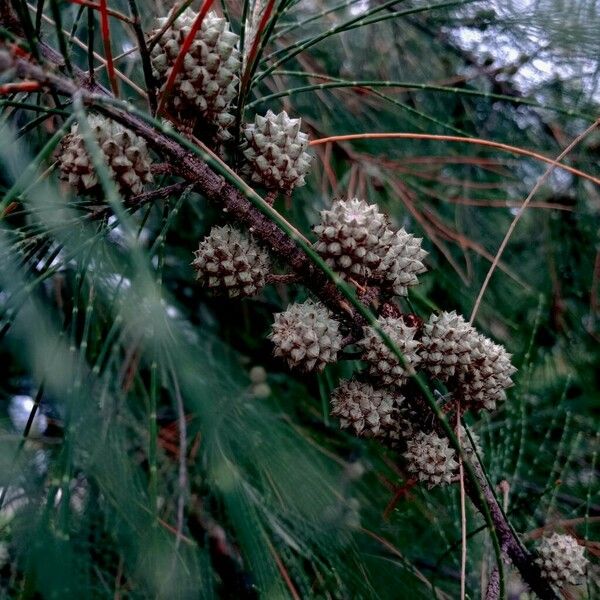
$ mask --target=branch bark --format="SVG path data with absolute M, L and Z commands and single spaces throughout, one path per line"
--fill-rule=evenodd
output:
M 483 494 L 483 500 L 489 508 L 502 551 L 508 556 L 521 575 L 523 579 L 538 596 L 543 599 L 559 599 L 549 581 L 543 578 L 540 568 L 534 561 L 535 556 L 524 547 L 499 504 L 490 486 L 479 462 L 475 459 L 471 463 Z M 482 507 L 482 500 L 472 485 L 467 484 L 467 493 L 475 506 L 481 513 Z
M 500 585 L 499 572 L 497 568 L 491 574 L 486 591 L 485 600 L 498 600 L 500 597 Z
M 104 87 L 91 82 L 84 71 L 75 68 L 74 80 L 67 79 L 22 58 L 11 58 L 13 67 L 19 77 L 38 81 L 49 90 L 69 96 L 80 94 L 85 104 L 119 122 L 145 139 L 150 146 L 170 160 L 174 168 L 174 172 L 190 183 L 195 183 L 195 189 L 222 208 L 232 219 L 246 226 L 256 238 L 284 261 L 299 276 L 306 287 L 344 318 L 351 329 L 359 328 L 363 321 L 348 305 L 338 290 L 321 271 L 314 267 L 307 255 L 286 235 L 264 215 L 257 210 L 236 188 L 230 185 L 204 162 L 176 142 L 133 115 L 117 108 L 95 105 L 94 94 L 111 95 Z M 542 575 L 531 554 L 524 547 L 499 506 L 480 466 L 476 462 L 473 466 L 482 490 L 483 498 L 472 485 L 467 485 L 467 493 L 478 510 L 482 511 L 482 501 L 489 507 L 500 544 L 527 584 L 542 600 L 558 600 L 558 596 Z M 62 56 L 42 42 L 39 46 L 42 55 L 49 65 L 60 68 L 62 64 Z M 6 0 L 0 0 L 0 18 L 4 15 L 3 10 Z M 5 21 L 0 23 L 9 29 L 10 23 Z M 0 59 L 0 69 L 4 60 Z
M 97 83 L 91 83 L 85 72 L 74 68 L 74 81 L 54 74 L 22 58 L 14 58 L 13 65 L 19 78 L 30 78 L 40 82 L 44 87 L 69 97 L 79 93 L 84 103 L 120 123 L 145 139 L 150 147 L 168 159 L 173 166 L 174 174 L 195 185 L 196 190 L 202 193 L 205 198 L 216 203 L 233 220 L 244 225 L 266 247 L 285 262 L 323 302 L 346 318 L 347 326 L 356 329 L 364 321 L 348 304 L 336 287 L 321 271 L 314 266 L 308 257 L 295 243 L 272 222 L 252 205 L 236 188 L 228 183 L 205 163 L 178 143 L 135 116 L 117 108 L 97 105 L 94 99 L 95 94 L 111 96 L 107 89 Z M 43 42 L 39 47 L 42 54 L 49 63 L 57 67 L 62 65 L 62 57 Z

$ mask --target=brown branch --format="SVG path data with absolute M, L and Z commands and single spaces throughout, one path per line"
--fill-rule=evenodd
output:
M 485 600 L 498 600 L 500 597 L 500 587 L 499 572 L 497 568 L 493 570 L 493 571 L 490 577 L 486 591 Z
M 485 476 L 482 468 L 477 460 L 472 460 L 471 465 L 479 482 L 484 501 L 490 512 L 499 541 L 500 547 L 520 573 L 523 579 L 538 596 L 543 599 L 557 599 L 558 597 L 549 582 L 542 575 L 540 569 L 534 561 L 534 556 L 524 547 L 500 506 Z M 468 493 L 473 503 L 479 511 L 483 512 L 482 504 L 479 495 L 472 485 L 466 482 Z
M 295 273 L 287 273 L 283 274 L 269 274 L 266 279 L 268 284 L 288 284 L 301 282 L 301 278 Z
M 173 170 L 172 166 L 168 163 L 155 163 L 150 166 L 151 173 L 154 175 L 168 175 L 173 174 Z
M 183 192 L 189 186 L 189 182 L 180 182 L 137 195 L 124 200 L 124 207 L 136 209 L 155 201 L 166 199 L 172 196 Z M 112 210 L 110 206 L 103 204 L 90 207 L 90 216 L 95 219 L 104 217 L 112 214 Z
M 337 289 L 320 270 L 313 265 L 306 254 L 283 232 L 254 206 L 234 187 L 230 185 L 204 162 L 179 144 L 138 118 L 120 109 L 98 105 L 93 94 L 109 95 L 106 89 L 96 84 L 91 84 L 85 73 L 79 70 L 75 70 L 75 82 L 50 73 L 24 59 L 17 58 L 12 60 L 18 77 L 36 80 L 53 91 L 70 96 L 79 94 L 85 104 L 119 122 L 144 138 L 151 147 L 171 161 L 177 174 L 196 186 L 203 196 L 219 205 L 231 218 L 252 230 L 253 235 L 284 261 L 320 299 L 346 318 L 347 322 L 356 327 L 360 327 L 362 320 L 343 298 Z M 467 487 L 467 492 L 479 511 L 484 512 L 483 503 L 488 507 L 500 544 L 533 591 L 542 599 L 556 600 L 557 596 L 547 581 L 543 579 L 540 570 L 534 562 L 531 554 L 525 549 L 500 508 L 480 466 L 475 464 L 474 469 L 482 490 L 483 498 L 472 484 Z M 61 56 L 45 44 L 40 44 L 40 50 L 47 62 L 59 66 L 62 62 Z M 0 0 L 1 8 L 7 0 Z
M 74 71 L 75 82 L 49 72 L 24 59 L 14 57 L 12 61 L 17 77 L 38 80 L 43 86 L 61 94 L 71 96 L 79 94 L 84 104 L 122 124 L 145 139 L 153 149 L 170 160 L 176 174 L 195 184 L 205 198 L 221 206 L 231 219 L 246 226 L 256 238 L 287 263 L 294 272 L 301 276 L 306 286 L 334 310 L 347 317 L 349 323 L 359 326 L 364 320 L 347 303 L 335 285 L 318 269 L 314 266 L 306 254 L 281 230 L 234 187 L 229 184 L 203 161 L 178 143 L 135 116 L 117 108 L 102 106 L 95 100 L 94 94 L 109 95 L 109 91 L 97 84 L 91 84 L 86 74 L 78 69 Z M 45 44 L 40 44 L 40 50 L 47 61 L 56 65 L 61 65 L 61 56 Z

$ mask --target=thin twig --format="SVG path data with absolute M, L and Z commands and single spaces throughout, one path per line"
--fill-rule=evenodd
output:
M 285 274 L 271 274 L 267 275 L 267 283 L 272 284 L 287 284 L 301 282 L 301 278 L 295 273 L 287 273 Z
M 120 71 L 121 70 L 115 69 L 116 76 L 138 93 L 142 97 L 146 98 L 146 92 Z M 70 32 L 64 31 L 62 32 L 75 44 L 87 52 L 89 49 L 88 44 L 83 43 L 79 38 L 71 36 Z M 80 73 L 75 77 L 79 79 L 81 84 L 94 89 L 95 85 L 93 81 L 93 77 L 87 78 L 82 78 Z M 106 58 L 94 51 L 92 56 L 101 63 L 106 69 L 108 65 Z M 42 15 L 42 19 L 47 23 L 55 27 L 55 22 L 46 15 Z M 35 8 L 28 4 L 29 10 L 35 10 Z M 48 49 L 47 45 L 45 48 Z M 89 81 L 90 78 L 92 82 Z
M 564 170 L 572 174 L 586 179 L 600 186 L 600 179 L 573 167 L 559 163 L 564 154 L 555 160 L 539 153 L 515 146 L 490 140 L 479 138 L 470 138 L 458 136 L 432 134 L 395 132 L 389 133 L 366 133 L 331 136 L 310 141 L 310 146 L 334 142 L 339 142 L 363 139 L 410 139 L 440 141 L 472 144 L 490 147 L 496 149 L 502 150 L 513 154 L 525 156 L 544 162 Z M 590 132 L 597 124 L 598 120 L 589 129 Z
M 189 184 L 186 182 L 180 182 L 160 188 L 155 189 L 127 199 L 123 204 L 128 208 L 140 208 L 152 202 L 163 200 L 183 192 Z M 91 214 L 93 218 L 98 219 L 106 216 L 111 213 L 111 208 L 109 205 L 91 206 Z
M 461 560 L 460 583 L 461 588 L 460 595 L 461 600 L 465 600 L 466 586 L 466 572 L 467 550 L 467 536 L 466 513 L 465 491 L 464 472 L 463 466 L 462 453 L 459 453 L 458 457 L 459 467 L 460 500 L 461 522 Z M 456 418 L 456 430 L 459 443 L 462 447 L 462 442 L 460 434 L 460 429 L 461 425 L 460 418 L 461 413 L 460 406 L 460 398 L 457 403 Z
M 153 74 L 149 53 L 141 23 L 140 15 L 137 6 L 136 0 L 129 0 L 129 6 L 132 17 L 132 26 L 137 39 L 138 45 L 146 87 L 148 98 L 148 103 L 151 114 L 156 114 L 157 110 L 157 97 L 155 81 Z
M 170 355 L 168 358 L 172 381 L 177 415 L 179 438 L 179 462 L 178 477 L 179 495 L 177 505 L 177 529 L 175 545 L 176 550 L 179 546 L 182 538 L 183 532 L 186 500 L 188 495 L 187 447 L 187 433 L 185 411 L 184 405 L 180 390 L 176 373 Z
M 101 5 L 96 3 L 85 0 L 68 0 L 70 3 L 77 4 L 81 6 L 86 7 L 92 10 L 101 10 Z M 107 7 L 106 11 L 107 15 L 111 16 L 123 22 L 131 24 L 130 20 L 127 16 L 120 12 Z
M 478 295 L 473 308 L 470 319 L 470 324 L 474 321 L 483 297 L 493 274 L 508 243 L 518 223 L 535 194 L 546 181 L 557 166 L 564 168 L 559 162 L 566 156 L 585 138 L 600 124 L 600 119 L 597 119 L 594 123 L 572 141 L 560 154 L 555 161 L 551 161 L 551 165 L 547 169 L 544 174 L 540 177 L 518 211 L 509 227 L 489 269 Z
M 94 55 L 94 43 L 95 21 L 95 16 L 92 8 L 87 8 L 88 42 L 87 48 L 88 66 L 88 72 L 91 86 L 95 85 Z

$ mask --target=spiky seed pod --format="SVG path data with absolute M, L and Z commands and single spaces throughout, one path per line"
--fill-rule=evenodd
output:
M 321 223 L 313 228 L 319 239 L 315 247 L 317 251 L 335 271 L 343 277 L 349 276 L 358 280 L 365 280 L 378 268 L 388 248 L 392 234 L 389 230 L 387 217 L 378 211 L 377 204 L 369 205 L 365 201 L 356 198 L 349 200 L 336 200 L 330 210 L 321 211 Z
M 331 401 L 331 414 L 340 419 L 341 429 L 350 428 L 355 435 L 365 437 L 386 437 L 386 432 L 394 427 L 394 414 L 404 399 L 402 395 L 384 388 L 374 389 L 371 385 L 351 379 L 342 381 L 332 394 Z
M 392 428 L 386 431 L 385 437 L 381 442 L 395 449 L 405 449 L 408 441 L 414 438 L 417 432 L 422 431 L 431 431 L 432 421 L 430 410 L 426 400 L 419 395 L 410 397 L 410 401 L 403 402 L 393 414 L 393 419 L 394 423 Z
M 472 361 L 468 368 L 457 373 L 457 390 L 454 397 L 460 399 L 462 409 L 470 409 L 477 412 L 483 410 L 492 411 L 496 409 L 497 403 L 505 400 L 506 396 L 505 390 L 513 385 L 511 377 L 517 369 L 510 362 L 511 355 L 507 353 L 503 346 L 496 344 L 479 333 L 477 343 L 473 345 L 470 352 Z
M 470 369 L 458 377 L 457 390 L 454 397 L 460 400 L 461 410 L 472 410 L 476 412 L 486 410 L 491 412 L 495 410 L 498 404 L 505 401 L 506 397 L 505 391 L 496 384 L 493 378 L 483 376 L 479 370 L 475 369 Z
M 342 345 L 342 336 L 339 330 L 339 323 L 331 317 L 331 313 L 322 303 L 309 300 L 303 303 L 296 303 L 289 306 L 286 311 L 276 314 L 272 328 L 272 332 L 268 336 L 275 346 L 274 355 L 285 358 L 291 368 L 298 368 L 304 371 L 321 370 L 329 363 L 335 362 Z
M 208 235 L 201 241 L 192 264 L 197 272 L 197 279 L 205 285 L 218 291 L 226 291 L 231 298 L 242 295 L 248 296 L 257 294 L 264 286 L 271 267 L 268 253 L 247 236 L 233 227 L 227 225 L 220 227 L 213 227 Z
M 247 162 L 244 171 L 250 176 L 251 180 L 265 186 L 268 189 L 289 192 L 294 188 L 305 184 L 304 178 L 310 167 L 311 157 L 306 151 L 308 144 L 308 135 L 300 131 L 301 119 L 291 119 L 284 110 L 279 115 L 269 110 L 265 116 L 255 115 L 255 122 L 245 126 L 244 133 L 248 145 L 243 152 Z
M 433 314 L 424 326 L 421 341 L 422 346 L 420 354 L 424 368 L 434 377 L 442 381 L 447 381 L 456 374 L 466 369 L 473 361 L 473 350 L 478 348 L 479 335 L 473 327 L 454 311 L 451 312 L 443 312 L 438 315 Z
M 232 103 L 236 97 L 241 63 L 237 45 L 240 37 L 231 31 L 226 20 L 212 11 L 204 16 L 201 25 L 185 57 L 181 70 L 176 77 L 169 101 L 174 110 L 184 119 L 201 117 L 207 123 L 215 128 L 218 139 L 223 140 L 232 138 L 227 130 L 235 120 Z M 189 33 L 198 14 L 188 7 L 174 21 L 151 51 L 153 74 L 164 92 L 167 81 L 185 39 Z M 172 15 L 157 20 L 157 26 L 153 34 L 158 33 Z
M 404 357 L 405 364 L 401 364 L 395 354 L 386 346 L 373 327 L 369 326 L 363 328 L 364 338 L 358 342 L 363 351 L 363 359 L 368 363 L 370 374 L 377 377 L 383 385 L 391 385 L 402 386 L 414 372 L 414 368 L 419 364 L 420 358 L 418 354 L 419 342 L 413 339 L 417 328 L 406 326 L 401 318 L 387 317 L 380 317 L 377 322 L 381 328 L 391 339 L 396 345 Z
M 427 252 L 421 248 L 422 239 L 409 234 L 402 228 L 393 235 L 389 247 L 382 260 L 378 270 L 383 278 L 397 295 L 406 296 L 408 292 L 408 287 L 419 284 L 417 276 L 427 270 L 423 263 Z
M 150 170 L 151 160 L 145 140 L 119 124 L 100 115 L 92 115 L 87 119 L 109 172 L 122 196 L 127 198 L 141 194 L 145 184 L 153 180 Z M 78 124 L 74 124 L 69 133 L 62 139 L 57 156 L 60 177 L 71 185 L 78 194 L 96 196 L 102 194 L 102 189 Z
M 435 433 L 418 432 L 413 439 L 408 441 L 404 456 L 408 472 L 416 477 L 419 482 L 426 484 L 428 488 L 443 484 L 450 484 L 457 473 L 458 467 L 455 450 L 449 446 L 449 439 L 440 437 Z
M 554 533 L 552 536 L 543 538 L 537 547 L 538 557 L 535 562 L 541 567 L 542 575 L 558 587 L 562 587 L 567 584 L 578 585 L 585 573 L 588 561 L 584 556 L 584 547 L 578 544 L 577 540 L 571 536 Z
M 380 437 L 381 443 L 394 449 L 405 448 L 407 441 L 413 438 L 416 432 L 415 425 L 409 418 L 409 413 L 406 408 L 406 404 L 404 404 L 398 409 L 394 410 L 391 416 L 392 423 L 382 431 L 382 435 Z

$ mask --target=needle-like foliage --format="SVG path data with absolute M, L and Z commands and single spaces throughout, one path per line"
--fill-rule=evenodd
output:
M 0 598 L 434 598 L 517 597 L 531 587 L 550 598 L 556 591 L 533 560 L 540 541 L 556 533 L 578 558 L 577 577 L 563 577 L 572 598 L 596 598 L 599 549 L 598 406 L 600 399 L 600 127 L 577 139 L 596 119 L 600 105 L 600 14 L 593 0 L 518 2 L 366 0 L 176 2 L 0 0 Z M 498 400 L 494 412 L 476 413 L 454 382 L 468 372 L 470 389 L 496 368 Z M 528 194 L 551 168 L 518 223 L 469 325 L 469 316 L 504 236 Z M 337 217 L 331 206 L 367 206 L 378 222 L 359 222 L 358 209 Z M 393 331 L 376 323 L 396 323 L 411 336 L 406 358 Z M 486 358 L 466 340 L 472 334 L 500 360 Z M 461 476 L 471 502 L 461 519 Z M 578 142 L 558 166 L 554 160 L 576 138 Z M 386 368 L 403 376 L 379 382 Z

